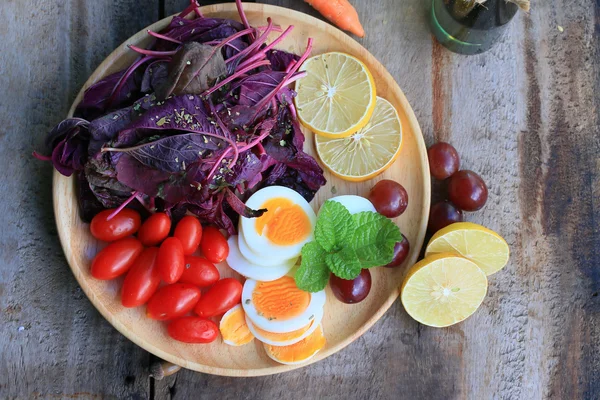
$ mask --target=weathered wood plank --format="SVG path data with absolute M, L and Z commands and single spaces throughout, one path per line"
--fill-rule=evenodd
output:
M 3 200 L 0 205 L 0 220 L 3 228 L 0 234 L 0 371 L 0 398 L 146 398 L 149 388 L 144 366 L 149 356 L 121 335 L 104 320 L 80 290 L 65 261 L 56 233 L 51 204 L 51 167 L 30 157 L 32 149 L 43 149 L 44 134 L 65 115 L 80 86 L 96 66 L 122 41 L 157 18 L 158 8 L 154 2 L 147 1 L 144 8 L 136 1 L 87 1 L 83 2 L 41 1 L 20 2 L 8 1 L 0 4 L 0 85 L 3 93 L 0 103 L 0 167 L 6 174 L 0 185 Z
M 163 16 L 169 16 L 180 12 L 190 5 L 190 0 L 161 0 L 164 1 L 163 12 Z M 223 1 L 215 0 L 196 0 L 202 6 L 223 3 Z M 247 2 L 255 2 L 254 0 Z
M 483 211 L 467 215 L 468 220 L 485 224 L 505 236 L 513 252 L 510 266 L 490 279 L 489 296 L 475 316 L 457 326 L 441 330 L 420 326 L 409 318 L 398 301 L 368 333 L 340 353 L 307 368 L 272 377 L 241 379 L 208 376 L 184 370 L 162 381 L 148 380 L 148 354 L 122 337 L 93 308 L 73 279 L 59 246 L 50 205 L 50 169 L 26 155 L 42 145 L 44 132 L 61 119 L 87 75 L 118 43 L 159 17 L 161 2 L 58 2 L 31 2 L 38 16 L 30 22 L 30 11 L 11 0 L 0 4 L 0 87 L 11 96 L 0 96 L 0 168 L 13 178 L 1 181 L 0 220 L 5 229 L 0 232 L 0 371 L 0 397 L 159 398 L 326 398 L 330 399 L 401 398 L 591 399 L 600 397 L 600 272 L 600 205 L 600 43 L 597 25 L 600 5 L 590 0 L 535 2 L 530 16 L 517 16 L 503 42 L 486 54 L 470 57 L 456 56 L 432 42 L 426 22 L 426 3 L 421 0 L 382 0 L 377 2 L 354 0 L 367 34 L 361 41 L 388 69 L 406 93 L 420 122 L 427 141 L 448 140 L 458 148 L 464 166 L 481 174 L 490 186 L 490 201 Z M 263 1 L 318 15 L 300 0 Z M 164 0 L 164 16 L 184 9 L 188 0 Z M 13 48 L 27 49 L 14 58 Z

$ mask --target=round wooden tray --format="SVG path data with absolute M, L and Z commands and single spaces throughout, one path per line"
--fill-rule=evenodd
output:
M 388 178 L 398 181 L 407 189 L 409 196 L 409 208 L 396 222 L 411 243 L 411 252 L 404 267 L 392 270 L 383 268 L 372 269 L 373 283 L 370 295 L 361 304 L 347 305 L 336 300 L 329 290 L 323 321 L 327 344 L 309 363 L 318 361 L 342 349 L 360 336 L 376 322 L 396 299 L 406 266 L 415 263 L 424 238 L 430 205 L 430 179 L 425 145 L 417 120 L 406 98 L 392 77 L 380 63 L 358 43 L 342 32 L 326 23 L 305 14 L 279 7 L 257 4 L 245 4 L 245 10 L 251 24 L 255 26 L 265 25 L 267 17 L 271 17 L 274 23 L 284 27 L 294 24 L 295 28 L 278 48 L 297 53 L 302 53 L 309 37 L 315 38 L 312 55 L 330 51 L 341 51 L 354 55 L 365 62 L 375 77 L 378 94 L 388 100 L 396 107 L 402 121 L 403 143 L 401 155 L 396 163 L 383 174 L 372 180 L 362 183 L 345 182 L 326 173 L 328 184 L 320 189 L 312 203 L 315 210 L 327 199 L 335 195 L 350 194 L 366 195 L 378 179 Z M 90 262 L 101 246 L 90 234 L 88 225 L 81 221 L 78 211 L 74 178 L 66 178 L 55 171 L 53 179 L 54 208 L 60 239 L 68 262 L 81 287 L 97 309 L 120 332 L 135 343 L 157 356 L 186 368 L 206 373 L 229 376 L 258 376 L 278 373 L 298 368 L 304 365 L 280 365 L 268 358 L 258 340 L 241 347 L 229 347 L 219 339 L 209 345 L 191 345 L 178 342 L 168 337 L 165 324 L 146 318 L 144 307 L 129 310 L 121 306 L 119 293 L 122 280 L 107 282 L 93 279 L 90 274 Z M 145 47 L 151 40 L 144 29 L 119 46 L 96 70 L 87 81 L 74 102 L 69 113 L 71 117 L 85 89 L 105 76 L 124 68 L 132 63 L 138 55 L 126 47 L 127 43 Z M 208 17 L 215 16 L 239 20 L 235 5 L 231 3 L 204 7 L 200 10 Z M 314 155 L 313 134 L 305 130 L 307 138 L 304 150 Z M 171 18 L 166 18 L 147 28 L 160 32 L 169 22 Z M 223 275 L 234 275 L 226 265 L 219 265 Z

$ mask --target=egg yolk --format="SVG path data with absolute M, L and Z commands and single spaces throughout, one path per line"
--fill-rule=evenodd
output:
M 281 346 L 265 345 L 265 349 L 277 360 L 284 362 L 299 362 L 307 360 L 324 347 L 326 342 L 322 329 L 319 326 L 312 334 L 300 341 L 294 344 L 286 346 Z
M 264 203 L 261 207 L 269 210 L 256 220 L 255 227 L 258 234 L 262 236 L 264 234 L 273 243 L 279 245 L 291 245 L 300 242 L 305 239 L 310 235 L 312 228 L 310 220 L 302 208 L 302 207 L 285 198 L 273 198 Z
M 248 343 L 254 339 L 254 337 L 247 326 L 245 318 L 245 314 L 242 308 L 238 306 L 240 308 L 225 316 L 220 323 L 220 331 L 224 341 L 227 341 L 239 346 Z
M 255 326 L 254 327 L 257 333 L 263 338 L 277 342 L 282 342 L 295 339 L 303 335 L 307 331 L 311 328 L 314 322 L 312 322 L 307 325 L 297 330 L 285 333 L 275 333 L 269 332 Z
M 270 320 L 285 320 L 293 318 L 300 315 L 306 310 L 309 305 L 311 297 L 310 293 L 300 290 L 292 277 L 285 276 L 274 281 L 266 282 L 258 282 L 252 294 L 252 301 L 257 312 L 262 316 Z

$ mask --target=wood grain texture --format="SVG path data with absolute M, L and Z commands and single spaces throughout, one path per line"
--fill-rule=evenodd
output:
M 457 56 L 433 45 L 425 17 L 428 0 L 353 0 L 368 35 L 359 41 L 380 60 L 399 83 L 412 105 L 429 144 L 442 136 L 458 147 L 464 166 L 480 173 L 490 186 L 490 201 L 482 211 L 468 215 L 467 220 L 486 224 L 505 236 L 514 252 L 510 265 L 491 279 L 490 293 L 481 310 L 457 327 L 441 330 L 423 327 L 410 320 L 398 302 L 358 341 L 323 361 L 300 370 L 265 378 L 224 378 L 183 371 L 160 382 L 149 382 L 143 365 L 147 356 L 108 325 L 80 291 L 67 267 L 54 230 L 50 202 L 50 170 L 25 156 L 14 158 L 42 144 L 44 133 L 62 118 L 81 84 L 93 69 L 119 42 L 150 22 L 110 24 L 110 31 L 128 31 L 112 43 L 96 41 L 74 30 L 80 14 L 57 0 L 28 2 L 45 17 L 27 24 L 28 10 L 15 0 L 0 2 L 0 89 L 9 88 L 12 97 L 0 96 L 0 166 L 11 178 L 0 181 L 0 193 L 17 201 L 0 202 L 3 230 L 0 234 L 0 398 L 70 398 L 169 398 L 404 399 L 600 399 L 600 279 L 598 267 L 600 263 L 600 103 L 600 5 L 592 0 L 533 1 L 531 16 L 520 15 L 512 22 L 506 38 L 490 52 L 471 57 Z M 133 7 L 138 1 L 83 1 L 89 12 L 84 27 L 97 27 L 96 17 L 106 22 L 117 5 Z M 29 62 L 45 62 L 45 68 L 23 67 L 9 50 L 16 44 L 38 50 L 21 55 Z M 304 11 L 311 8 L 300 0 L 271 0 L 267 2 Z M 39 33 L 51 39 L 52 46 L 39 47 Z M 108 354 L 119 354 L 122 361 L 115 364 Z M 24 278 L 31 272 L 34 286 Z M 78 379 L 76 369 L 85 371 Z

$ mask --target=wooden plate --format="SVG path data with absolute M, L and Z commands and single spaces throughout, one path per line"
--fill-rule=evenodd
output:
M 409 208 L 396 222 L 411 243 L 411 252 L 404 268 L 392 270 L 381 268 L 372 269 L 373 281 L 370 295 L 361 303 L 347 306 L 336 300 L 328 289 L 323 325 L 328 345 L 312 359 L 311 363 L 322 359 L 342 349 L 360 336 L 376 322 L 398 297 L 404 270 L 416 261 L 423 241 L 428 217 L 430 200 L 430 180 L 425 146 L 417 120 L 406 98 L 390 74 L 368 51 L 344 33 L 323 22 L 305 14 L 279 7 L 257 4 L 244 4 L 251 25 L 265 25 L 267 17 L 283 27 L 294 25 L 293 33 L 282 42 L 280 49 L 302 54 L 309 36 L 315 39 L 314 55 L 329 51 L 342 51 L 353 55 L 364 61 L 372 72 L 377 84 L 378 95 L 387 99 L 396 107 L 402 120 L 403 146 L 401 155 L 396 163 L 383 174 L 373 180 L 362 183 L 345 182 L 326 173 L 328 184 L 319 191 L 312 204 L 315 209 L 335 194 L 356 194 L 365 196 L 377 180 L 384 178 L 394 179 L 404 185 L 409 195 Z M 278 364 L 267 357 L 258 341 L 239 347 L 228 346 L 219 339 L 208 345 L 192 345 L 176 342 L 168 337 L 165 324 L 145 318 L 144 307 L 132 310 L 121 307 L 119 292 L 122 280 L 106 282 L 93 279 L 90 274 L 90 262 L 101 246 L 89 233 L 89 227 L 79 219 L 74 178 L 67 178 L 55 172 L 53 180 L 54 207 L 60 239 L 68 262 L 81 287 L 97 309 L 120 332 L 138 345 L 157 356 L 186 368 L 207 373 L 230 376 L 256 376 L 278 373 L 301 367 Z M 71 117 L 85 89 L 103 77 L 124 68 L 132 63 L 137 55 L 125 46 L 132 43 L 142 47 L 149 45 L 150 40 L 144 29 L 129 39 L 112 53 L 89 78 L 74 102 L 69 114 Z M 207 16 L 215 16 L 239 20 L 235 5 L 232 3 L 203 7 L 202 12 Z M 305 150 L 314 155 L 312 133 L 305 131 L 307 137 Z M 169 23 L 170 17 L 151 25 L 149 29 L 160 31 Z M 228 274 L 233 275 L 225 264 L 219 268 Z

